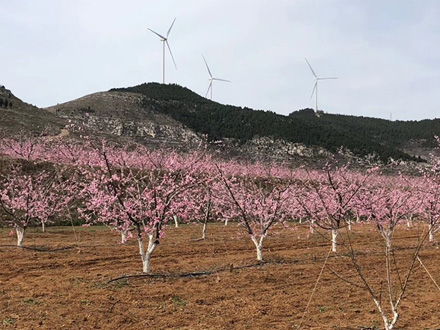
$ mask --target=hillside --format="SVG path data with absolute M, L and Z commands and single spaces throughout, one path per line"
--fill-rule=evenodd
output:
M 112 92 L 129 92 L 136 93 L 146 96 L 143 100 L 144 107 L 167 115 L 177 120 L 199 133 L 206 134 L 213 140 L 228 138 L 235 139 L 243 144 L 257 137 L 267 137 L 292 143 L 300 143 L 309 146 L 319 146 L 334 153 L 342 146 L 361 156 L 373 153 L 378 154 L 383 161 L 391 157 L 395 159 L 414 160 L 420 160 L 419 155 L 427 156 L 427 150 L 433 146 L 435 134 L 440 134 L 440 119 L 433 120 L 402 122 L 398 121 L 394 122 L 379 119 L 339 115 L 323 114 L 319 117 L 315 116 L 313 110 L 309 109 L 294 112 L 287 116 L 280 115 L 270 111 L 256 111 L 252 109 L 220 104 L 209 100 L 200 96 L 186 88 L 175 85 L 165 85 L 150 83 L 127 88 L 113 89 Z
M 95 134 L 106 135 L 111 138 L 124 137 L 149 145 L 164 145 L 168 147 L 181 148 L 185 149 L 197 144 L 201 141 L 196 134 L 181 123 L 166 115 L 160 113 L 143 105 L 144 96 L 136 93 L 122 92 L 98 92 L 72 101 L 47 108 L 46 110 L 59 117 L 70 120 L 78 125 L 84 125 L 95 132 Z
M 55 135 L 59 134 L 61 129 L 65 126 L 66 122 L 65 120 L 44 110 L 31 105 L 24 102 L 11 93 L 13 92 L 0 85 L 0 135 L 7 135 L 16 134 L 20 132 L 33 135 L 39 135 L 45 132 L 45 134 Z
M 93 135 L 119 140 L 123 138 L 155 147 L 163 146 L 181 149 L 189 149 L 197 146 L 205 134 L 211 141 L 220 140 L 225 141 L 229 156 L 242 157 L 248 159 L 305 160 L 324 159 L 342 147 L 348 149 L 358 156 L 376 154 L 385 162 L 388 158 L 420 161 L 427 158 L 434 145 L 434 135 L 440 135 L 440 119 L 417 121 L 393 121 L 371 118 L 321 113 L 318 118 L 312 109 L 296 110 L 287 116 L 277 114 L 273 112 L 220 104 L 207 99 L 186 88 L 175 84 L 167 85 L 155 83 L 147 83 L 132 87 L 113 89 L 107 92 L 94 93 L 75 100 L 53 106 L 43 110 L 23 102 L 5 88 L 0 89 L 0 103 L 7 105 L 0 107 L 1 114 L 0 131 L 4 134 L 16 133 L 21 130 L 34 134 L 39 134 L 45 129 L 50 135 L 57 135 L 69 121 L 87 127 Z

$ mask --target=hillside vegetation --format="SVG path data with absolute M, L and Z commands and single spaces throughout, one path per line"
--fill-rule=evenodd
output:
M 184 87 L 174 84 L 145 83 L 134 87 L 112 89 L 108 92 L 96 93 L 45 109 L 41 109 L 23 102 L 2 86 L 0 92 L 1 105 L 0 110 L 0 133 L 5 135 L 22 134 L 38 135 L 44 132 L 49 135 L 59 135 L 60 131 L 69 121 L 77 125 L 85 125 L 91 130 L 91 134 L 117 140 L 123 137 L 146 145 L 159 146 L 167 145 L 179 149 L 190 149 L 193 144 L 197 145 L 201 135 L 207 135 L 210 140 L 219 140 L 232 141 L 233 148 L 237 147 L 235 154 L 240 154 L 247 149 L 245 157 L 261 154 L 261 150 L 273 150 L 279 160 L 286 152 L 284 145 L 290 146 L 298 143 L 310 147 L 323 148 L 333 153 L 343 147 L 360 156 L 376 153 L 382 161 L 387 162 L 389 158 L 420 161 L 427 159 L 435 143 L 434 135 L 440 135 L 440 119 L 416 121 L 393 121 L 371 118 L 321 113 L 318 118 L 312 109 L 293 111 L 289 116 L 277 114 L 271 111 L 255 110 L 249 108 L 221 104 L 205 98 Z M 254 141 L 272 141 L 263 146 Z
M 434 135 L 440 134 L 440 119 L 408 122 L 390 121 L 379 119 L 340 115 L 333 115 L 324 113 L 317 117 L 311 108 L 293 112 L 288 116 L 280 115 L 273 112 L 220 104 L 206 99 L 186 88 L 174 84 L 166 85 L 155 83 L 149 83 L 127 88 L 112 89 L 112 91 L 139 93 L 145 96 L 143 103 L 145 107 L 170 116 L 197 132 L 208 135 L 210 139 L 215 140 L 227 138 L 234 138 L 243 143 L 255 137 L 269 136 L 278 139 L 296 143 L 303 143 L 310 146 L 321 146 L 334 153 L 342 146 L 361 156 L 373 153 L 377 154 L 384 162 L 390 158 L 422 161 L 418 154 L 405 152 L 411 144 L 421 148 L 428 148 L 434 145 Z

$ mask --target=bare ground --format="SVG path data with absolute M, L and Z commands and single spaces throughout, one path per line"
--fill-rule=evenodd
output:
M 11 329 L 266 329 L 382 329 L 382 321 L 367 291 L 340 279 L 342 277 L 354 283 L 361 284 L 352 264 L 345 230 L 340 234 L 341 242 L 337 255 L 331 253 L 307 310 L 306 307 L 329 250 L 328 232 L 320 231 L 309 237 L 308 228 L 301 226 L 291 230 L 280 230 L 265 240 L 264 255 L 266 263 L 256 264 L 254 246 L 248 237 L 237 235 L 242 230 L 232 223 L 227 227 L 217 224 L 208 226 L 208 238 L 204 241 L 196 241 L 201 235 L 201 226 L 185 225 L 178 228 L 168 227 L 166 236 L 152 256 L 152 272 L 159 277 L 131 277 L 107 283 L 112 279 L 125 275 L 141 275 L 141 261 L 137 251 L 137 243 L 133 240 L 126 245 L 119 244 L 120 236 L 106 227 L 79 228 L 65 227 L 49 227 L 46 234 L 32 228 L 27 234 L 24 249 L 15 247 L 15 237 L 8 236 L 9 229 L 0 229 L 0 328 Z M 440 292 L 423 268 L 417 263 L 401 308 L 397 329 L 440 329 Z M 371 226 L 355 226 L 350 236 L 363 271 L 387 307 L 384 277 L 385 271 L 383 243 L 379 234 Z M 424 225 L 417 225 L 408 230 L 402 227 L 397 230 L 394 243 L 396 264 L 402 281 Z M 440 252 L 436 246 L 425 244 L 419 256 L 436 281 L 440 283 Z M 210 270 L 210 275 L 181 277 L 177 275 Z M 394 290 L 398 291 L 399 278 L 396 274 Z

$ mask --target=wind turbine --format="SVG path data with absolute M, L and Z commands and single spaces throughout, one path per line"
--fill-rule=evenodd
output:
M 223 79 L 213 77 L 213 76 L 208 65 L 206 60 L 204 56 L 202 55 L 203 58 L 209 74 L 210 75 L 209 82 L 210 80 L 209 86 L 207 92 L 205 96 L 206 97 L 211 90 L 211 92 L 210 97 L 212 101 L 213 80 L 214 81 L 216 81 L 231 82 L 231 81 Z
M 315 82 L 314 87 L 312 91 L 311 98 L 312 98 L 315 92 L 316 102 L 316 107 L 315 111 L 317 114 L 318 110 L 318 82 L 321 80 L 338 79 L 337 77 L 318 77 L 308 61 L 306 57 L 305 59 L 311 71 L 315 78 Z
M 165 85 L 165 60 L 166 46 L 167 46 L 175 67 L 177 70 L 177 68 L 171 49 L 168 42 L 168 38 L 172 28 L 176 19 L 175 17 L 170 27 L 167 32 L 166 37 L 165 37 L 149 28 L 147 29 L 152 32 L 161 38 L 161 40 L 163 43 L 163 82 Z

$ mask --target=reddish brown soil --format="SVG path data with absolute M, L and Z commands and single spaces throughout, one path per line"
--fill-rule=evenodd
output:
M 222 268 L 227 269 L 204 277 L 132 278 L 106 283 L 111 279 L 127 274 L 140 274 L 141 262 L 134 239 L 126 245 L 118 245 L 119 235 L 105 227 L 79 228 L 49 228 L 46 234 L 32 228 L 27 234 L 25 246 L 52 249 L 74 247 L 69 249 L 47 252 L 14 247 L 15 237 L 8 237 L 9 230 L 0 228 L 0 328 L 9 329 L 263 329 L 298 329 L 304 316 L 301 329 L 382 329 L 382 321 L 371 298 L 365 290 L 344 281 L 325 267 L 308 310 L 304 312 L 329 249 L 328 232 L 316 233 L 308 238 L 308 227 L 300 227 L 295 230 L 286 230 L 266 238 L 264 252 L 267 263 L 255 267 L 243 268 L 239 266 L 255 264 L 255 250 L 250 238 L 236 236 L 241 229 L 233 224 L 226 227 L 218 225 L 208 227 L 208 238 L 204 241 L 195 241 L 200 236 L 201 226 L 168 227 L 167 235 L 152 256 L 152 273 L 157 274 L 176 274 Z M 400 309 L 397 329 L 440 329 L 440 292 L 418 262 Z M 351 235 L 360 265 L 368 280 L 379 293 L 382 282 L 382 299 L 385 309 L 390 309 L 385 297 L 383 240 L 373 227 L 366 226 L 354 227 Z M 425 226 L 419 225 L 409 230 L 402 228 L 397 229 L 394 242 L 396 262 L 403 280 L 418 238 Z M 327 264 L 333 271 L 350 281 L 361 284 L 352 264 L 348 247 L 341 244 L 339 254 L 330 254 Z M 440 283 L 440 250 L 435 246 L 426 244 L 419 256 L 436 281 Z M 347 243 L 347 234 L 340 233 L 341 243 Z

